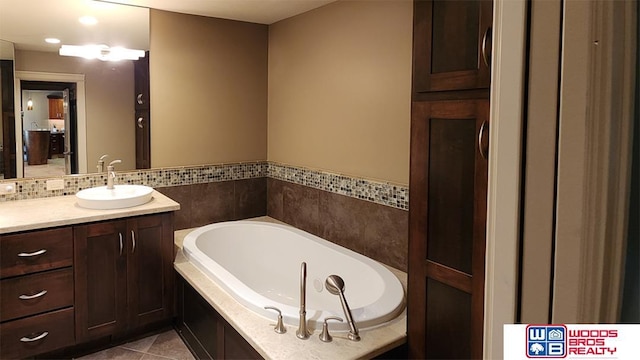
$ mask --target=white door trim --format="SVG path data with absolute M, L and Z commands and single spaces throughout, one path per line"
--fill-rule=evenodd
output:
M 75 74 L 55 73 L 28 71 L 15 71 L 15 79 L 14 84 L 15 94 L 21 94 L 20 80 L 35 81 L 63 82 L 76 83 L 77 109 L 77 123 L 78 155 L 78 172 L 82 174 L 87 173 L 87 145 L 85 87 L 85 74 Z M 16 126 L 15 132 L 16 140 L 16 157 L 17 177 L 20 178 L 24 177 L 22 162 L 23 157 L 22 124 L 22 118 L 20 112 L 21 107 L 20 100 L 20 96 L 15 96 L 15 106 L 16 112 L 15 116 Z
M 514 323 L 516 315 L 517 294 L 520 191 L 523 105 L 524 101 L 524 74 L 527 15 L 527 5 L 525 0 L 494 0 L 494 33 L 492 61 L 489 169 L 488 176 L 486 274 L 485 278 L 484 359 L 503 359 L 503 324 Z

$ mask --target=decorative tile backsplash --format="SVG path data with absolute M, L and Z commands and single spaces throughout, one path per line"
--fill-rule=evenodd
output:
M 262 161 L 258 162 L 194 166 L 130 171 L 117 173 L 116 184 L 141 184 L 156 188 L 163 187 L 266 177 L 270 177 L 356 198 L 381 204 L 408 211 L 409 192 L 407 187 L 357 178 L 326 172 Z M 71 195 L 81 190 L 92 187 L 106 185 L 107 181 L 106 174 L 99 174 L 72 175 L 62 176 L 65 186 L 64 190 L 46 190 L 46 181 L 55 178 L 17 179 L 0 181 L 0 185 L 9 182 L 17 182 L 16 194 L 0 195 L 0 202 L 66 195 Z
M 307 169 L 299 167 L 278 164 L 270 162 L 268 168 L 268 177 L 295 183 L 306 186 L 364 200 L 405 210 L 408 210 L 409 196 L 409 187 L 357 178 L 321 171 Z

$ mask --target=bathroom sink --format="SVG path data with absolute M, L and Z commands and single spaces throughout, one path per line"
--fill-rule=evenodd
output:
M 122 185 L 114 185 L 114 189 L 109 189 L 105 186 L 91 188 L 79 191 L 76 195 L 78 205 L 85 208 L 94 209 L 117 209 L 138 206 L 146 203 L 151 200 L 152 196 L 153 188 L 141 185 L 136 185 L 124 184 Z

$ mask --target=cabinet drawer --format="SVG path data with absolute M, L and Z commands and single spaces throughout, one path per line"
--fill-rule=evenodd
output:
M 4 278 L 19 275 L 40 271 L 64 267 L 72 265 L 73 251 L 73 235 L 71 226 L 57 229 L 29 232 L 0 236 L 0 278 Z
M 0 327 L 0 358 L 5 359 L 10 359 L 23 358 L 52 351 L 66 347 L 74 344 L 74 312 L 73 307 L 19 320 L 3 323 Z
M 5 321 L 13 319 L 73 305 L 73 271 L 71 267 L 67 268 L 2 280 L 0 283 L 0 321 Z

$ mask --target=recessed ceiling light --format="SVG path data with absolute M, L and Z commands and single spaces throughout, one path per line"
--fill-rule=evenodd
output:
M 52 44 L 56 44 L 60 43 L 60 40 L 56 38 L 47 38 L 46 37 L 45 42 Z
M 98 22 L 96 18 L 91 16 L 84 16 L 79 18 L 79 22 L 85 25 L 94 25 Z

